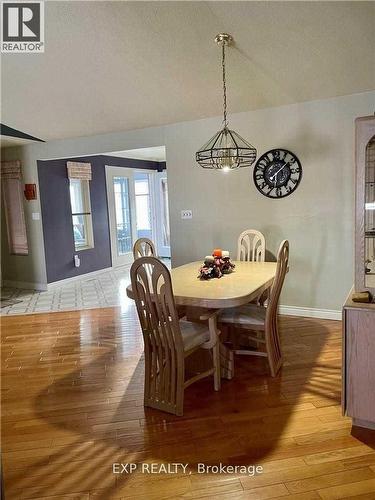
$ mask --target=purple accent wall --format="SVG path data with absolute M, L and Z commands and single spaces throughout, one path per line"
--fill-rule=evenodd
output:
M 105 165 L 117 166 L 131 168 L 155 170 L 162 171 L 165 167 L 165 163 L 115 157 L 103 155 L 38 161 L 39 192 L 41 204 L 47 276 L 47 282 L 49 283 L 110 267 L 112 267 L 107 199 L 105 172 Z M 94 248 L 79 251 L 81 263 L 79 269 L 74 266 L 73 258 L 75 253 L 71 212 L 69 193 L 69 184 L 66 167 L 67 161 L 75 161 L 92 163 L 92 179 L 90 183 L 90 190 L 94 244 Z

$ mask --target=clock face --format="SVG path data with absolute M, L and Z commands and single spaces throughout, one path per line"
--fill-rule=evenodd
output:
M 253 177 L 255 185 L 262 194 L 270 198 L 282 198 L 291 194 L 298 186 L 302 177 L 302 167 L 298 158 L 290 151 L 283 149 L 273 149 L 263 154 L 256 162 L 253 173 Z

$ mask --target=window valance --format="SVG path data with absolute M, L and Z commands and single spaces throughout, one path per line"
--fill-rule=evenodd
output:
M 90 163 L 78 162 L 72 162 L 68 161 L 67 164 L 68 179 L 92 180 L 91 164 Z
M 21 179 L 22 175 L 21 167 L 21 163 L 18 159 L 14 161 L 2 161 L 1 164 L 1 176 L 3 180 L 8 179 Z

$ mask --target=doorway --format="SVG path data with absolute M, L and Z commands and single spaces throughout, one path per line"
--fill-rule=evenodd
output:
M 112 260 L 112 265 L 116 267 L 128 264 L 133 261 L 132 249 L 135 241 L 139 238 L 149 238 L 154 242 L 159 257 L 170 257 L 170 241 L 168 195 L 167 176 L 166 172 L 159 172 L 151 170 L 140 170 L 122 167 L 106 166 L 106 177 Z

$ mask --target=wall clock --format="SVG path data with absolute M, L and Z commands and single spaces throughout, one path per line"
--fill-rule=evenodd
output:
M 302 167 L 300 162 L 296 155 L 289 151 L 284 149 L 278 148 L 266 152 L 256 162 L 253 173 L 253 179 L 256 187 L 262 194 L 270 198 L 282 198 L 291 194 L 298 186 L 302 177 Z

